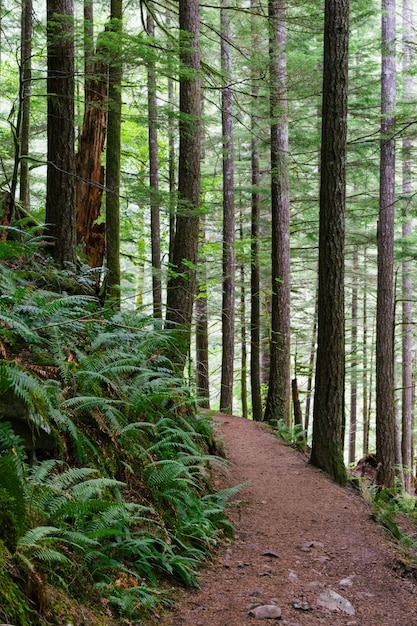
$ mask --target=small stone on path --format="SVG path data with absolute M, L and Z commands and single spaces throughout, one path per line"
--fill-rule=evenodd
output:
M 349 615 L 355 615 L 355 610 L 350 602 L 345 598 L 336 592 L 330 589 L 328 589 L 319 595 L 317 602 L 318 604 L 333 611 L 340 610 L 344 612 Z
M 280 607 L 276 605 L 261 605 L 249 611 L 249 615 L 257 619 L 276 619 L 281 618 L 282 612 Z

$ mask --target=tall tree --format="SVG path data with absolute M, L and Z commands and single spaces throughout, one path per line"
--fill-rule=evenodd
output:
M 203 257 L 202 262 L 199 266 L 200 271 L 199 282 L 195 306 L 196 328 L 196 386 L 199 399 L 199 405 L 203 408 L 210 408 L 209 362 L 208 318 L 207 301 L 207 276 L 205 260 Z M 200 245 L 204 247 L 205 239 L 205 217 L 203 214 L 201 218 L 200 235 Z
M 30 202 L 29 171 L 29 162 L 28 158 L 29 152 L 30 130 L 30 113 L 31 93 L 32 71 L 32 44 L 33 22 L 33 5 L 32 0 L 22 0 L 21 53 L 21 105 L 22 109 L 20 129 L 20 190 L 19 188 L 21 206 L 25 209 L 28 209 Z
M 73 0 L 47 0 L 47 7 L 47 106 L 48 110 L 47 147 L 47 163 L 46 231 L 51 239 L 49 249 L 54 259 L 63 267 L 66 262 L 75 263 L 76 257 L 75 183 L 75 143 L 74 78 L 74 13 Z
M 255 421 L 261 421 L 263 417 L 261 390 L 261 380 L 260 363 L 261 359 L 260 342 L 260 263 L 259 250 L 260 228 L 260 173 L 259 140 L 256 127 L 256 108 L 258 103 L 259 87 L 255 74 L 253 72 L 252 81 L 252 87 L 253 99 L 251 113 L 251 180 L 252 184 L 251 199 L 251 309 L 250 334 L 251 338 L 250 365 L 251 396 L 252 402 L 252 416 Z M 251 0 L 252 22 L 251 42 L 253 51 L 257 53 L 259 46 L 259 38 L 254 23 L 254 18 L 259 6 L 257 0 Z
M 121 279 L 120 268 L 120 185 L 121 131 L 122 85 L 122 75 L 123 69 L 119 51 L 117 38 L 122 29 L 123 7 L 123 0 L 111 0 L 111 17 L 109 31 L 116 36 L 110 38 L 112 45 L 108 51 L 110 58 L 108 69 L 108 103 L 107 126 L 106 173 L 106 254 L 108 275 L 107 280 L 109 291 L 109 295 L 116 305 L 120 306 L 120 283 Z
M 402 461 L 405 467 L 404 478 L 404 486 L 407 491 L 411 491 L 411 481 L 413 462 L 412 445 L 413 421 L 413 391 L 412 358 L 413 334 L 412 314 L 413 310 L 412 301 L 413 294 L 412 275 L 412 262 L 406 258 L 402 264 L 402 406 Z M 414 39 L 413 16 L 410 0 L 402 0 L 402 63 L 404 98 L 405 102 L 411 102 L 414 95 L 414 83 L 412 71 L 412 60 Z M 402 235 L 405 240 L 412 234 L 413 226 L 411 217 L 410 206 L 413 191 L 412 138 L 405 137 L 402 143 L 402 182 L 403 212 Z
M 349 464 L 354 463 L 356 454 L 357 416 L 358 375 L 357 339 L 358 335 L 358 247 L 354 244 L 352 263 L 352 283 L 351 306 L 351 351 L 350 364 L 351 368 L 350 395 L 350 411 L 349 434 L 349 453 L 348 460 Z
M 152 269 L 153 301 L 154 316 L 157 318 L 162 318 L 162 295 L 161 272 L 161 243 L 160 220 L 159 191 L 159 169 L 158 146 L 158 110 L 157 95 L 156 66 L 155 61 L 152 57 L 148 62 L 148 138 L 149 160 L 150 203 L 151 215 L 151 247 Z M 150 37 L 154 38 L 155 34 L 155 28 L 153 16 L 149 13 L 147 17 L 147 31 Z
M 94 17 L 92 0 L 84 0 L 84 112 L 82 128 L 78 140 L 78 151 L 76 157 L 76 170 L 77 174 L 76 189 L 76 207 L 77 241 L 84 248 L 84 252 L 91 267 L 102 267 L 105 253 L 105 223 L 96 223 L 101 211 L 105 177 L 102 156 L 105 146 L 107 114 L 108 72 L 103 60 L 99 58 L 94 61 Z
M 196 268 L 198 251 L 200 192 L 201 120 L 200 55 L 200 17 L 198 0 L 179 0 L 180 56 L 181 65 L 180 74 L 180 116 L 179 133 L 180 137 L 179 154 L 178 199 L 176 219 L 176 230 L 172 255 L 172 269 L 167 286 L 167 327 L 175 327 L 178 340 L 178 362 L 182 369 L 190 348 L 192 314 L 196 288 Z
M 320 173 L 319 266 L 318 306 L 318 341 L 313 415 L 313 433 L 311 463 L 327 472 L 336 482 L 345 483 L 346 471 L 343 458 L 343 446 L 342 427 L 344 412 L 344 371 L 345 365 L 344 344 L 345 340 L 344 311 L 344 261 L 346 166 L 348 60 L 349 0 L 325 0 L 324 39 L 321 166 Z
M 272 258 L 272 305 L 269 378 L 265 417 L 267 421 L 283 419 L 288 425 L 290 421 L 290 407 L 291 391 L 290 368 L 290 211 L 288 163 L 288 126 L 286 36 L 286 0 L 269 0 L 268 9 L 270 36 L 270 102 L 271 124 L 271 202 L 272 224 L 271 248 Z
M 378 465 L 377 482 L 391 488 L 395 481 L 394 375 L 393 366 L 394 360 L 393 339 L 394 317 L 394 293 L 393 278 L 394 256 L 394 215 L 395 193 L 395 138 L 394 134 L 396 98 L 396 54 L 395 45 L 396 31 L 395 0 L 382 0 L 381 115 L 379 217 L 377 237 L 378 255 L 377 301 L 376 326 L 376 449 Z
M 363 291 L 363 295 L 362 342 L 363 368 L 362 383 L 362 403 L 363 425 L 363 456 L 367 456 L 369 452 L 370 413 L 370 393 L 372 377 L 368 375 L 368 355 L 369 351 L 368 340 L 368 301 L 366 288 Z M 363 271 L 364 285 L 367 281 L 367 250 L 365 247 L 363 254 Z
M 222 123 L 223 145 L 223 270 L 222 325 L 222 366 L 221 381 L 220 410 L 232 414 L 233 392 L 234 348 L 235 284 L 236 257 L 235 252 L 234 181 L 233 128 L 233 121 L 231 73 L 232 68 L 231 55 L 230 6 L 229 0 L 222 0 L 220 12 L 221 20 L 221 60 L 223 81 L 222 94 Z
M 247 419 L 249 415 L 248 404 L 247 375 L 247 334 L 246 311 L 246 294 L 245 271 L 245 260 L 242 254 L 239 261 L 240 279 L 240 314 L 241 358 L 241 395 L 242 417 Z M 239 215 L 239 240 L 242 244 L 243 249 L 244 238 L 243 215 L 242 206 L 240 206 Z

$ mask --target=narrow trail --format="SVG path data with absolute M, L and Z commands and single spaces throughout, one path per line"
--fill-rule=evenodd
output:
M 216 432 L 223 441 L 230 468 L 216 469 L 216 484 L 218 488 L 250 481 L 249 485 L 241 491 L 230 508 L 230 515 L 236 527 L 235 537 L 201 575 L 201 589 L 182 592 L 173 611 L 158 620 L 159 626 L 243 626 L 265 623 L 292 626 L 417 626 L 417 581 L 408 579 L 401 570 L 398 551 L 372 517 L 370 508 L 351 487 L 342 488 L 331 481 L 320 471 L 307 464 L 302 455 L 284 445 L 269 431 L 260 425 L 238 417 L 219 415 L 215 417 Z M 281 609 L 281 618 L 255 618 L 249 612 L 261 605 L 274 605 Z

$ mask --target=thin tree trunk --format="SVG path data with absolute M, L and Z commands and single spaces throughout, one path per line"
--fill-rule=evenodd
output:
M 395 442 L 394 419 L 393 340 L 394 316 L 393 265 L 394 261 L 394 216 L 395 194 L 395 139 L 394 134 L 396 97 L 395 14 L 395 0 L 382 0 L 382 60 L 381 83 L 381 115 L 380 178 L 380 189 L 378 235 L 378 263 L 376 345 L 376 449 L 378 465 L 377 480 L 378 484 L 393 488 L 395 480 Z
M 264 419 L 268 421 L 283 419 L 286 424 L 290 423 L 291 382 L 290 377 L 290 207 L 288 169 L 288 127 L 287 94 L 286 27 L 285 21 L 286 11 L 286 0 L 269 0 L 268 7 L 270 34 L 270 102 L 271 124 L 271 201 L 272 223 L 272 314 L 271 322 L 270 367 L 267 399 Z
M 316 289 L 315 306 L 310 351 L 307 385 L 306 402 L 304 425 L 307 437 L 310 424 L 311 403 L 314 374 L 314 366 L 316 354 L 317 332 L 317 318 L 318 296 L 317 290 Z
M 207 292 L 207 281 L 205 259 L 202 259 L 200 271 L 200 279 L 195 307 L 196 327 L 196 382 L 197 392 L 199 399 L 199 405 L 203 408 L 210 409 L 209 368 L 209 352 L 208 329 Z M 200 230 L 200 242 L 204 245 L 205 237 L 205 219 L 202 215 Z
M 256 125 L 256 109 L 258 102 L 259 87 L 255 75 L 252 81 L 253 102 L 251 116 L 251 178 L 252 182 L 251 205 L 251 319 L 250 323 L 251 335 L 250 372 L 252 408 L 252 416 L 255 421 L 262 421 L 263 417 L 261 390 L 261 378 L 260 365 L 261 357 L 260 334 L 260 261 L 259 256 L 260 220 L 260 175 L 259 142 Z M 252 38 L 252 50 L 258 51 L 259 45 L 259 37 L 253 29 Z M 258 7 L 258 0 L 251 0 L 251 8 L 254 13 Z
M 404 260 L 402 264 L 402 400 L 402 439 L 401 443 L 402 455 L 402 462 L 404 466 L 404 488 L 411 493 L 413 466 L 412 434 L 414 424 L 413 401 L 412 358 L 413 332 L 412 317 L 413 310 L 412 301 L 413 296 L 412 273 L 412 261 Z M 410 0 L 402 0 L 402 21 L 403 55 L 402 59 L 404 98 L 406 102 L 410 102 L 414 95 L 414 79 L 411 71 L 412 65 L 414 35 L 413 22 L 413 16 Z M 413 231 L 410 209 L 413 191 L 413 184 L 412 180 L 413 172 L 411 153 L 414 142 L 408 138 L 404 138 L 402 144 L 402 183 L 403 213 L 402 236 L 405 240 L 410 237 Z
M 402 449 L 401 445 L 402 441 L 401 434 L 401 417 L 399 404 L 400 402 L 400 390 L 398 386 L 398 365 L 397 360 L 394 355 L 393 375 L 394 385 L 394 429 L 395 451 L 395 474 L 401 485 L 404 485 L 404 476 L 402 456 Z
M 302 426 L 302 414 L 300 401 L 299 397 L 298 384 L 297 378 L 293 378 L 291 383 L 292 391 L 292 397 L 294 417 L 294 425 Z
M 108 111 L 107 126 L 106 177 L 106 247 L 108 295 L 116 307 L 120 307 L 120 287 L 121 283 L 120 262 L 120 180 L 121 136 L 122 81 L 122 62 L 115 54 L 109 66 Z M 111 0 L 111 19 L 110 30 L 116 33 L 121 32 L 123 12 L 123 0 Z
M 222 0 L 221 7 L 221 59 L 223 79 L 224 84 L 222 88 L 222 122 L 223 144 L 223 282 L 222 315 L 222 366 L 221 381 L 220 410 L 226 413 L 232 413 L 233 397 L 234 350 L 234 334 L 235 322 L 234 318 L 235 300 L 235 273 L 236 269 L 235 250 L 234 184 L 233 130 L 232 92 L 231 83 L 231 57 L 229 0 Z
M 167 131 L 168 135 L 168 170 L 169 192 L 169 248 L 168 259 L 170 267 L 173 261 L 173 254 L 175 234 L 175 221 L 176 217 L 175 212 L 176 173 L 176 162 L 175 155 L 176 151 L 175 147 L 176 141 L 175 107 L 175 100 L 174 81 L 170 75 L 167 81 L 168 109 L 168 127 Z M 166 27 L 169 31 L 171 27 L 171 13 L 169 7 L 166 10 Z
M 369 383 L 368 370 L 368 321 L 367 298 L 367 291 L 365 287 L 363 291 L 363 316 L 362 327 L 363 331 L 362 346 L 362 361 L 363 365 L 362 386 L 362 396 L 363 426 L 363 457 L 367 456 L 369 452 L 369 437 L 370 421 L 369 416 L 370 414 L 368 398 L 370 398 L 371 394 L 368 390 Z M 366 287 L 367 281 L 367 266 L 366 259 L 367 251 L 365 247 L 363 254 L 363 276 L 364 284 Z
M 247 374 L 247 340 L 246 317 L 246 301 L 245 278 L 245 267 L 244 260 L 242 255 L 239 265 L 240 271 L 240 316 L 241 338 L 241 393 L 242 415 L 246 420 L 249 416 L 248 405 Z M 239 227 L 240 241 L 243 247 L 244 240 L 243 219 L 242 209 L 240 206 L 239 217 Z
M 358 350 L 357 340 L 358 334 L 358 249 L 355 244 L 353 251 L 352 268 L 352 284 L 351 307 L 351 356 L 350 363 L 351 367 L 350 386 L 350 413 L 349 436 L 349 451 L 348 460 L 349 464 L 354 464 L 356 453 L 357 417 L 358 364 L 357 350 Z
M 161 244 L 160 221 L 159 190 L 159 169 L 158 146 L 158 113 L 156 75 L 156 68 L 154 60 L 151 59 L 148 63 L 148 133 L 149 155 L 150 187 L 151 225 L 151 246 L 152 268 L 153 302 L 154 318 L 162 318 L 162 295 L 161 272 Z M 147 30 L 150 37 L 155 37 L 154 21 L 150 13 L 147 17 Z
M 28 157 L 29 153 L 30 127 L 31 88 L 32 72 L 32 32 L 33 28 L 32 21 L 33 5 L 32 0 L 22 0 L 22 7 L 21 51 L 21 99 L 22 115 L 20 133 L 20 182 L 19 197 L 20 203 L 24 210 L 28 211 L 30 204 L 29 165 Z

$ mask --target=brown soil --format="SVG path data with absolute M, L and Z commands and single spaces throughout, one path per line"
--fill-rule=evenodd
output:
M 302 454 L 286 446 L 270 431 L 256 423 L 236 417 L 219 415 L 215 417 L 216 430 L 223 441 L 230 467 L 215 469 L 218 488 L 250 480 L 231 505 L 230 515 L 236 527 L 235 538 L 223 548 L 201 576 L 201 589 L 181 592 L 174 610 L 158 620 L 159 626 L 244 626 L 259 623 L 299 626 L 417 626 L 417 581 L 404 573 L 399 550 L 372 517 L 370 506 L 352 487 L 343 488 L 335 484 L 322 472 L 310 466 Z M 320 595 L 331 589 L 351 603 L 350 611 L 321 606 Z M 282 612 L 281 619 L 257 619 L 248 614 L 256 605 L 278 605 Z

